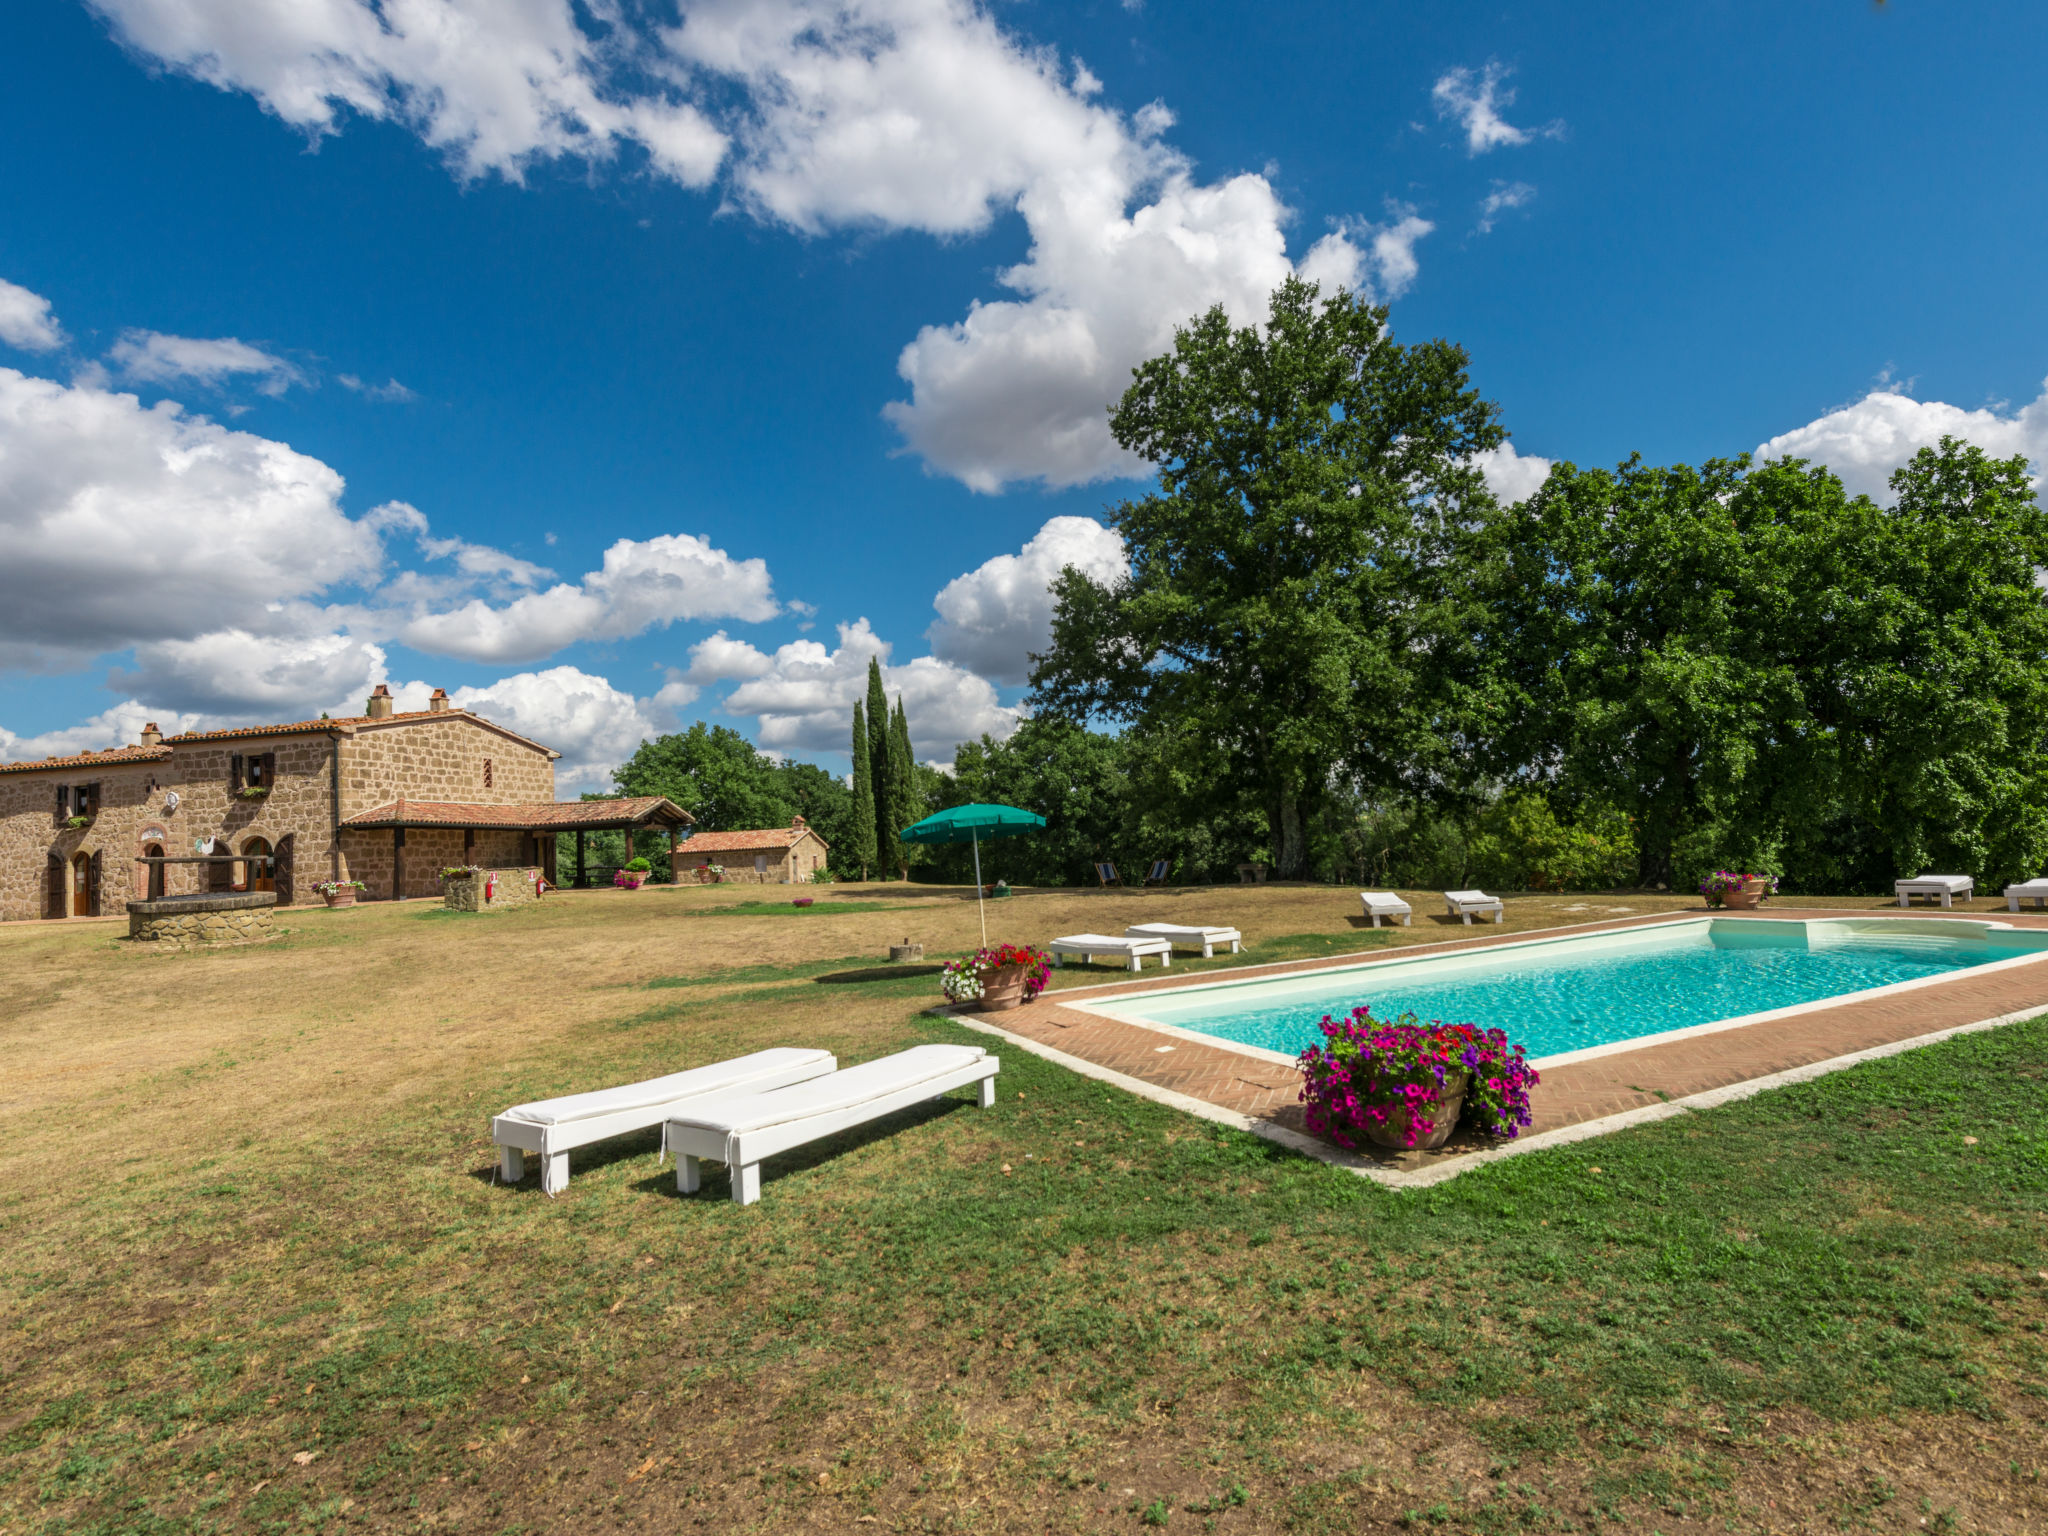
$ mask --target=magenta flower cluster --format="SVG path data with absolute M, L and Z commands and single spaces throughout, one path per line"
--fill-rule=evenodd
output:
M 1511 1139 L 1530 1123 L 1529 1091 L 1541 1078 L 1502 1029 L 1483 1030 L 1472 1024 L 1423 1023 L 1411 1012 L 1391 1022 L 1373 1018 L 1368 1004 L 1341 1021 L 1325 1016 L 1319 1024 L 1327 1043 L 1305 1049 L 1299 1059 L 1306 1080 L 1301 1094 L 1308 1129 L 1354 1151 L 1362 1139 L 1397 1126 L 1405 1109 L 1407 1124 L 1400 1137 L 1411 1148 L 1438 1128 L 1427 1113 L 1439 1099 L 1464 1087 L 1462 1120 L 1484 1135 Z

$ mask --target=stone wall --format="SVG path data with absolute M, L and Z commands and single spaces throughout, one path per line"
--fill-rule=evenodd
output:
M 134 901 L 128 904 L 129 937 L 133 940 L 186 948 L 204 945 L 258 942 L 276 936 L 273 893 L 260 892 L 181 900 Z
M 101 854 L 100 914 L 118 917 L 130 901 L 147 895 L 148 872 L 134 859 L 153 843 L 171 857 L 192 856 L 197 839 L 218 837 L 237 853 L 259 836 L 275 851 L 290 837 L 290 889 L 278 891 L 280 898 L 301 902 L 313 899 L 310 886 L 316 880 L 340 877 L 329 790 L 332 742 L 322 733 L 175 746 L 153 762 L 111 758 L 104 767 L 85 762 L 55 769 L 0 773 L 0 921 L 43 917 L 46 871 L 51 854 L 68 864 L 78 854 Z M 231 754 L 276 756 L 276 782 L 264 797 L 244 799 L 231 792 Z M 54 814 L 56 785 L 95 783 L 100 785 L 100 809 L 88 827 L 70 830 Z M 164 894 L 187 894 L 210 888 L 208 865 L 166 865 Z
M 191 856 L 199 838 L 218 838 L 237 853 L 259 837 L 273 849 L 288 848 L 290 878 L 277 893 L 283 903 L 314 901 L 313 882 L 332 879 L 362 879 L 369 899 L 391 897 L 391 833 L 335 831 L 338 818 L 400 798 L 498 804 L 554 802 L 554 766 L 547 753 L 459 710 L 441 718 L 335 722 L 334 729 L 166 743 L 159 754 L 139 761 L 131 755 L 0 774 L 0 921 L 44 917 L 47 871 L 53 854 L 66 868 L 68 915 L 70 862 L 77 854 L 100 854 L 99 914 L 115 917 L 148 892 L 148 870 L 133 861 L 153 842 L 171 857 Z M 531 837 L 519 832 L 478 832 L 471 857 L 464 858 L 462 831 L 412 829 L 408 833 L 405 896 L 437 898 L 441 867 L 470 861 L 525 867 L 534 857 Z M 66 829 L 55 816 L 55 786 L 98 782 L 100 811 L 84 829 Z M 275 779 L 267 795 L 245 798 L 233 792 L 232 757 L 275 754 Z M 200 864 L 165 865 L 165 895 L 211 890 L 212 868 Z M 333 801 L 336 741 L 340 744 L 341 809 Z
M 555 800 L 554 766 L 546 752 L 524 743 L 465 712 L 451 712 L 444 718 L 357 722 L 342 755 L 342 818 L 400 798 L 486 804 L 550 803 Z M 485 762 L 490 764 L 489 784 L 485 784 Z
M 474 877 L 463 879 L 451 878 L 445 881 L 444 904 L 448 909 L 460 911 L 499 911 L 529 905 L 539 900 L 538 880 L 541 872 L 536 865 L 520 868 L 482 868 Z M 487 903 L 485 899 L 487 889 L 492 893 Z

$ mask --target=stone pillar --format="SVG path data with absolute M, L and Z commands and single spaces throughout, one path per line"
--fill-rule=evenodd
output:
M 405 828 L 401 826 L 394 829 L 393 864 L 393 881 L 392 900 L 405 901 L 405 853 L 406 835 Z

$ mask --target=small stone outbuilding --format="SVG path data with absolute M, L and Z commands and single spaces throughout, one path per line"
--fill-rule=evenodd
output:
M 796 816 L 788 828 L 701 833 L 690 836 L 672 855 L 676 879 L 680 882 L 700 880 L 697 870 L 712 866 L 722 866 L 726 881 L 768 884 L 810 883 L 827 865 L 829 847 L 807 824 L 803 816 Z

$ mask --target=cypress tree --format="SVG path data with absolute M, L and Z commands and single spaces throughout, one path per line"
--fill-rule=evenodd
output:
M 900 694 L 890 723 L 889 740 L 891 811 L 889 840 L 894 864 L 907 875 L 912 846 L 903 843 L 897 834 L 920 819 L 915 796 L 914 762 L 905 712 Z
M 865 881 L 876 843 L 877 818 L 871 763 L 869 735 L 861 703 L 855 702 L 851 738 L 853 813 L 848 860 L 859 867 L 861 880 Z
M 897 805 L 891 779 L 890 714 L 878 659 L 871 657 L 865 718 L 875 821 L 868 845 L 881 878 L 885 878 L 896 863 L 897 833 L 902 826 L 893 821 Z

